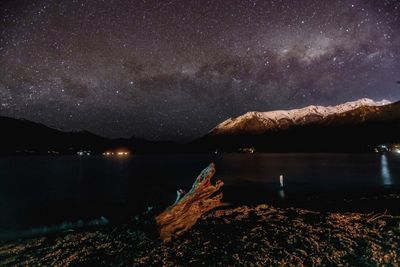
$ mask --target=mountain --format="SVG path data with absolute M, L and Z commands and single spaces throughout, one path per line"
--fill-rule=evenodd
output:
M 304 126 L 321 122 L 328 117 L 340 114 L 366 106 L 381 106 L 391 103 L 385 100 L 378 102 L 376 102 L 370 99 L 365 98 L 356 101 L 350 102 L 335 106 L 309 106 L 300 109 L 286 110 L 281 110 L 266 112 L 249 112 L 236 118 L 230 118 L 218 125 L 209 132 L 210 136 L 227 135 L 252 134 L 262 134 L 271 131 L 276 131 L 288 129 L 295 126 Z
M 29 121 L 4 117 L 0 117 L 0 154 L 46 154 L 50 153 L 73 154 L 81 150 L 89 150 L 93 153 L 100 153 L 110 149 L 125 148 L 135 153 L 158 153 L 197 152 L 254 150 L 261 152 L 362 152 L 371 151 L 375 145 L 387 143 L 400 143 L 400 102 L 392 103 L 385 101 L 376 102 L 368 98 L 335 106 L 310 106 L 299 109 L 264 112 L 249 112 L 236 118 L 229 119 L 216 126 L 205 136 L 185 145 L 181 145 L 171 142 L 160 141 L 156 142 L 134 137 L 130 138 L 112 139 L 102 137 L 86 131 L 76 132 L 66 132 L 37 123 Z
M 310 151 L 331 152 L 347 152 L 352 151 L 356 152 L 369 151 L 371 147 L 381 143 L 396 142 L 400 141 L 400 102 L 392 103 L 385 100 L 378 102 L 368 99 L 362 99 L 350 102 L 335 106 L 310 106 L 299 109 L 264 112 L 249 112 L 236 118 L 231 118 L 221 123 L 214 128 L 205 136 L 192 143 L 193 147 L 211 150 L 237 151 L 242 148 L 253 147 L 258 151 L 279 152 L 306 152 Z
M 74 132 L 66 132 L 37 123 L 25 120 L 5 117 L 0 117 L 0 127 L 1 131 L 0 140 L 0 154 L 47 154 L 51 153 L 70 154 L 74 154 L 78 151 L 83 150 L 89 150 L 93 153 L 101 153 L 108 149 L 125 148 L 130 150 L 134 153 L 139 153 L 167 152 L 179 150 L 179 146 L 172 142 L 165 142 L 161 141 L 155 142 L 133 137 L 131 138 L 111 139 L 99 136 L 86 131 Z

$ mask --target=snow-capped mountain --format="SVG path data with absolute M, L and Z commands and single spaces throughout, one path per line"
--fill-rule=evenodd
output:
M 264 112 L 249 112 L 236 118 L 226 120 L 213 129 L 206 135 L 192 142 L 191 146 L 200 151 L 236 152 L 241 151 L 276 152 L 372 152 L 373 148 L 381 144 L 400 144 L 400 102 L 391 103 L 385 100 L 377 102 L 369 99 L 361 99 L 356 101 L 350 102 L 335 106 L 310 106 L 299 109 Z
M 262 134 L 264 133 L 288 129 L 294 126 L 303 126 L 321 123 L 329 117 L 342 114 L 364 107 L 381 107 L 389 104 L 392 102 L 386 100 L 376 101 L 366 98 L 334 106 L 308 106 L 300 109 L 284 110 L 279 110 L 267 112 L 248 112 L 238 117 L 228 119 L 218 125 L 209 132 L 209 136 L 245 134 Z

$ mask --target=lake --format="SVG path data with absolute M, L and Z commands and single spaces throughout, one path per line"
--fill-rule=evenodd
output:
M 348 198 L 373 196 L 389 193 L 400 193 L 400 154 L 254 154 L 178 155 L 98 156 L 36 156 L 0 157 L 0 238 L 28 229 L 78 221 L 88 222 L 102 216 L 111 221 L 144 211 L 148 206 L 166 206 L 174 202 L 176 195 L 175 190 L 181 188 L 187 191 L 201 170 L 211 162 L 215 162 L 217 171 L 215 177 L 224 181 L 224 201 L 233 205 L 265 203 L 280 206 L 293 206 L 330 211 L 379 211 L 389 208 L 392 212 L 399 213 L 396 206 L 377 201 L 374 205 L 346 204 Z M 279 175 L 284 175 L 284 189 L 279 188 Z

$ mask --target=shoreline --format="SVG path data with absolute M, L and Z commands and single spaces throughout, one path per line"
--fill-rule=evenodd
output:
M 267 204 L 278 208 L 290 208 L 292 207 L 320 212 L 343 213 L 349 212 L 356 213 L 386 212 L 391 215 L 400 216 L 400 188 L 391 188 L 372 193 L 372 192 L 342 194 L 335 197 L 317 194 L 300 199 L 298 197 L 290 198 L 284 201 L 269 200 Z M 134 213 L 130 213 L 126 212 L 112 216 L 104 215 L 100 213 L 96 216 L 83 219 L 80 217 L 69 218 L 62 221 L 57 221 L 53 223 L 41 225 L 36 224 L 30 227 L 22 228 L 8 229 L 0 231 L 0 244 L 6 242 L 13 242 L 14 240 L 31 238 L 49 235 L 55 235 L 60 234 L 64 231 L 71 230 L 77 231 L 102 225 L 117 225 L 123 223 L 134 216 L 141 216 L 149 206 L 143 206 L 143 208 Z M 265 203 L 265 201 L 239 201 L 234 203 L 230 202 L 224 204 L 231 208 L 242 206 L 256 206 Z M 226 193 L 230 192 L 225 188 Z
M 400 263 L 400 216 L 393 216 L 386 213 L 343 213 L 319 212 L 297 208 L 278 208 L 264 204 L 254 206 L 244 206 L 215 210 L 204 217 L 189 231 L 167 243 L 163 243 L 147 233 L 142 223 L 134 220 L 120 225 L 110 225 L 39 237 L 6 242 L 0 245 L 0 256 L 3 260 L 1 265 L 53 265 L 57 266 L 74 265 L 127 265 L 140 266 L 207 265 L 211 264 L 223 266 L 230 265 L 248 266 L 279 265 L 285 264 L 298 266 L 305 265 L 382 265 L 395 266 Z

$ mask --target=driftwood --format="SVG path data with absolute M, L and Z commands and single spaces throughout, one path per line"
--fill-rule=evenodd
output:
M 170 240 L 174 236 L 180 235 L 191 228 L 204 214 L 213 209 L 222 205 L 221 201 L 222 197 L 222 193 L 217 193 L 223 185 L 222 181 L 218 180 L 215 185 L 211 184 L 210 180 L 215 173 L 215 167 L 214 163 L 212 163 L 202 171 L 195 181 L 190 191 L 186 195 L 183 190 L 177 190 L 177 198 L 174 204 L 155 217 L 161 239 L 166 242 Z

